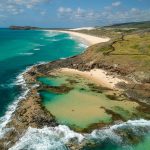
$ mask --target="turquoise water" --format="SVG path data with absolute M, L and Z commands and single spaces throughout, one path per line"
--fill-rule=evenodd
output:
M 40 82 L 46 85 L 55 86 L 59 86 L 66 83 L 66 79 L 68 79 L 64 77 L 60 79 L 61 78 L 53 78 L 45 77 L 42 77 L 38 78 L 38 82 L 39 80 Z
M 19 96 L 21 89 L 16 85 L 14 83 L 18 74 L 23 71 L 27 67 L 43 61 L 45 62 L 67 57 L 75 55 L 80 53 L 85 49 L 84 45 L 81 44 L 72 39 L 69 35 L 61 33 L 50 32 L 46 31 L 24 31 L 4 29 L 0 29 L 0 116 L 4 115 L 8 105 L 12 103 L 17 96 Z
M 107 129 L 109 130 L 102 129 L 97 132 L 99 133 L 94 135 L 92 134 L 88 135 L 88 137 L 86 137 L 89 141 L 93 143 L 94 144 L 86 146 L 81 150 L 150 150 L 150 132 L 146 132 L 150 130 L 150 121 L 148 124 L 145 120 L 141 125 L 142 120 L 139 120 L 128 124 L 121 125 L 123 126 L 114 127 L 115 130 Z M 77 127 L 82 127 L 83 124 L 85 128 L 86 121 L 87 122 L 89 123 L 92 114 L 92 118 L 93 118 L 98 114 L 93 114 L 94 110 L 95 112 L 98 105 L 99 106 L 103 104 L 97 104 L 95 99 L 94 98 L 94 97 L 91 98 L 89 93 L 87 93 L 88 97 L 84 97 L 80 95 L 81 97 L 77 96 L 80 94 L 76 91 L 74 95 L 73 93 L 75 92 L 70 91 L 69 93 L 65 94 L 57 94 L 52 92 L 42 91 L 40 93 L 43 99 L 43 105 L 55 116 L 58 121 L 59 122 L 68 126 L 73 123 L 79 126 Z M 52 86 L 59 86 L 65 83 L 65 79 L 63 75 L 59 78 L 43 77 L 39 78 L 38 80 L 44 84 Z M 93 108 L 95 109 L 90 111 L 89 106 L 93 107 L 95 102 L 97 106 Z M 120 136 L 115 133 L 116 130 L 121 131 L 121 136 Z M 83 85 L 81 81 L 78 78 L 77 80 L 81 85 Z M 88 120 L 85 120 L 86 116 L 88 116 Z M 105 102 L 106 98 L 102 97 Z M 82 101 L 84 101 L 84 105 L 82 105 Z M 81 91 L 82 95 L 85 92 Z M 91 99 L 94 102 L 90 103 Z M 109 107 L 111 104 L 111 102 L 109 102 Z M 70 97 L 65 95 L 71 95 Z M 125 137 L 123 135 L 129 135 Z M 124 103 L 123 106 L 125 106 L 126 105 Z M 127 106 L 129 110 L 129 106 Z M 73 111 L 71 110 L 75 110 L 75 112 Z M 84 112 L 86 112 L 85 116 Z M 101 101 L 100 99 L 97 100 Z M 86 85 L 85 82 L 84 85 Z M 112 102 L 115 103 L 115 101 Z M 90 114 L 87 113 L 90 112 Z M 83 112 L 81 111 L 84 110 Z M 87 112 L 85 111 L 88 110 Z M 79 111 L 80 113 L 77 112 Z M 118 136 L 117 138 L 116 135 Z
M 23 90 L 20 86 L 16 84 L 16 77 L 23 71 L 28 67 L 41 62 L 45 62 L 76 55 L 84 51 L 85 47 L 83 44 L 79 43 L 71 38 L 68 34 L 50 32 L 44 31 L 15 31 L 7 29 L 0 29 L 0 116 L 4 115 L 8 107 L 19 97 Z M 53 150 L 57 149 L 58 150 L 62 150 L 67 149 L 64 143 L 69 139 L 80 136 L 72 131 L 65 127 L 60 126 L 55 129 L 43 128 L 45 129 L 32 129 L 30 128 L 26 134 L 18 144 L 14 148 L 14 150 L 28 149 L 39 150 Z M 140 143 L 126 149 L 121 147 L 117 143 L 113 143 L 109 138 L 110 135 L 112 140 L 116 138 L 108 132 L 103 132 L 96 135 L 99 138 L 90 139 L 97 143 L 95 147 L 90 147 L 90 146 L 83 148 L 86 150 L 145 150 L 149 150 L 150 144 L 150 135 L 146 135 Z M 142 130 L 137 130 L 136 126 L 134 131 L 137 131 L 137 135 L 141 135 L 139 134 L 142 133 Z M 100 139 L 106 139 L 102 143 Z M 53 84 L 53 81 L 50 81 L 50 84 Z M 144 127 L 147 122 L 144 121 Z M 90 134 L 89 138 L 94 135 Z M 150 123 L 148 121 L 148 128 Z M 140 126 L 143 127 L 143 124 Z
M 82 149 L 85 150 L 102 150 L 100 149 L 105 150 L 150 150 L 150 134 L 147 134 L 141 141 L 140 143 L 133 145 L 129 145 L 119 146 L 114 142 L 107 140 L 101 143 L 98 143 L 97 141 L 97 145 L 92 147 L 86 147 Z

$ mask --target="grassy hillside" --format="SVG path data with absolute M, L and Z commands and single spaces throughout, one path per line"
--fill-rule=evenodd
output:
M 105 27 L 118 28 L 134 28 L 143 29 L 150 28 L 150 21 L 145 21 L 143 22 L 137 22 L 125 23 L 119 24 L 115 24 L 111 26 L 107 26 Z
M 112 39 L 108 42 L 104 43 L 100 43 L 89 47 L 85 53 L 78 57 L 77 57 L 79 62 L 76 62 L 73 60 L 74 63 L 77 69 L 82 70 L 88 70 L 96 68 L 101 68 L 107 71 L 114 76 L 118 75 L 130 81 L 129 84 L 123 85 L 118 85 L 125 89 L 124 94 L 130 99 L 136 101 L 140 103 L 144 103 L 146 106 L 141 112 L 145 109 L 149 115 L 150 113 L 148 110 L 150 103 L 150 20 L 149 22 L 133 23 L 129 23 L 110 26 L 106 27 L 96 28 L 92 30 L 83 30 L 75 31 L 87 34 L 102 37 L 109 37 Z M 76 65 L 77 63 L 80 65 Z
M 87 31 L 84 30 L 80 31 L 86 33 L 98 36 L 107 36 L 111 37 L 111 41 L 106 43 L 100 43 L 92 46 L 88 48 L 88 49 L 83 55 L 81 58 L 82 62 L 83 62 L 84 66 L 87 65 L 87 68 L 93 69 L 94 68 L 102 68 L 106 70 L 115 76 L 114 74 L 120 75 L 125 78 L 130 80 L 131 82 L 130 84 L 124 85 L 119 85 L 125 89 L 125 95 L 127 95 L 130 99 L 147 105 L 145 109 L 149 115 L 150 113 L 148 110 L 148 108 L 150 104 L 150 31 L 147 27 L 147 29 L 143 29 L 129 30 L 127 33 L 127 30 L 123 31 L 125 30 L 116 31 L 120 29 L 116 28 L 117 29 L 110 28 L 106 28 L 104 29 L 98 29 Z M 140 110 L 141 112 L 145 110 Z
M 127 71 L 127 72 L 140 71 L 150 71 L 150 33 L 144 33 L 142 34 L 134 34 L 126 35 L 122 38 L 124 39 L 117 40 L 108 44 L 103 44 L 105 45 L 100 44 L 93 46 L 93 50 L 94 50 L 96 56 L 95 57 L 97 60 L 94 61 L 104 61 L 108 64 L 115 64 L 120 68 Z
M 95 45 L 94 45 L 88 49 L 87 53 L 85 58 L 91 61 L 90 59 L 92 58 L 92 62 L 94 62 L 100 65 L 101 66 L 112 66 L 109 68 L 112 68 L 125 75 L 131 75 L 136 74 L 136 76 L 140 76 L 140 80 L 147 80 L 147 82 L 150 82 L 150 21 L 148 22 L 134 23 L 130 23 L 115 25 L 108 27 L 99 28 L 92 30 L 81 30 L 76 32 L 80 32 L 88 34 L 97 36 L 110 37 L 111 41 L 107 43 L 102 43 Z M 144 76 L 140 74 L 144 73 Z
M 140 33 L 140 34 L 144 32 L 144 33 L 146 32 L 150 32 L 150 21 L 145 21 L 147 22 L 135 22 L 131 23 L 117 24 L 111 26 L 97 27 L 95 29 L 91 30 L 80 30 L 75 32 L 79 32 L 84 33 L 100 37 L 110 37 L 112 39 L 116 39 L 120 37 L 124 34 L 125 35 L 135 33 Z

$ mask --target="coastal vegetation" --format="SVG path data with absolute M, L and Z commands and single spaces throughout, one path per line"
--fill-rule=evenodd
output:
M 141 106 L 136 102 L 128 100 L 122 93 L 117 90 L 115 90 L 97 85 L 97 84 L 87 80 L 87 79 L 75 74 L 60 72 L 59 74 L 57 71 L 55 77 L 49 77 L 49 79 L 44 77 L 38 79 L 42 85 L 40 87 L 40 92 L 43 99 L 43 104 L 46 108 L 48 110 L 54 115 L 60 124 L 65 124 L 69 126 L 73 129 L 79 132 L 88 132 L 92 131 L 92 129 L 105 126 L 111 124 L 112 124 L 116 121 L 126 121 L 130 119 L 144 117 L 145 111 L 141 114 L 137 108 Z M 43 86 L 43 84 L 46 85 L 47 86 Z
M 32 127 L 41 128 L 45 126 L 54 127 L 60 124 L 66 124 L 72 129 L 78 132 L 86 133 L 90 132 L 94 129 L 101 129 L 117 122 L 123 122 L 132 119 L 138 119 L 143 118 L 149 120 L 150 116 L 149 105 L 150 107 L 150 30 L 148 26 L 142 23 L 140 25 L 130 24 L 119 25 L 100 28 L 98 26 L 96 29 L 75 31 L 76 32 L 84 33 L 96 36 L 110 37 L 111 39 L 109 42 L 96 44 L 91 46 L 82 54 L 65 59 L 56 60 L 45 64 L 41 64 L 33 67 L 23 75 L 26 83 L 30 91 L 25 99 L 18 104 L 17 110 L 13 113 L 12 120 L 7 125 L 7 127 L 12 128 L 0 142 L 0 148 L 3 148 L 9 140 L 8 148 L 15 144 L 15 143 L 26 130 L 29 126 Z M 81 74 L 86 71 L 97 70 L 95 69 L 104 70 L 108 73 L 104 76 L 119 79 L 121 80 L 113 88 L 99 84 L 91 79 L 93 76 L 90 78 L 83 77 Z M 119 130 L 117 134 L 121 135 L 131 143 L 137 144 L 141 140 L 141 136 L 137 137 L 133 134 L 129 134 L 128 129 L 125 131 Z M 69 149 L 81 149 L 85 146 L 85 143 L 81 143 L 80 148 L 78 144 L 70 141 Z M 80 75 L 70 72 L 69 74 L 59 70 L 63 68 L 67 68 L 77 70 L 81 73 Z M 84 114 L 83 108 L 88 111 Z M 143 132 L 148 130 L 142 128 Z
M 122 30 L 122 32 L 115 31 L 114 29 L 104 30 L 109 32 L 109 37 L 111 37 L 111 41 L 104 43 L 97 44 L 89 47 L 83 54 L 69 58 L 65 60 L 60 60 L 43 65 L 40 65 L 29 72 L 29 76 L 34 73 L 36 74 L 32 76 L 36 81 L 40 77 L 48 77 L 51 81 L 51 74 L 55 74 L 59 68 L 67 68 L 76 69 L 83 72 L 88 71 L 95 69 L 102 69 L 107 71 L 107 75 L 116 77 L 124 79 L 129 83 L 121 82 L 116 85 L 117 89 L 118 88 L 122 90 L 111 90 L 106 87 L 98 86 L 93 83 L 88 83 L 86 87 L 84 87 L 85 83 L 79 86 L 80 81 L 78 77 L 74 77 L 74 82 L 73 79 L 69 79 L 73 84 L 68 83 L 67 85 L 64 81 L 64 77 L 62 84 L 55 86 L 56 85 L 40 86 L 42 87 L 46 87 L 42 89 L 41 97 L 45 104 L 46 109 L 50 111 L 56 117 L 56 121 L 60 122 L 67 121 L 63 123 L 69 125 L 73 129 L 79 132 L 90 132 L 91 130 L 101 128 L 108 125 L 108 124 L 112 124 L 116 121 L 125 121 L 129 119 L 137 119 L 141 118 L 150 119 L 150 113 L 149 109 L 150 101 L 150 70 L 149 66 L 150 58 L 150 52 L 149 48 L 150 42 L 150 33 L 148 29 L 144 30 L 139 29 L 129 32 Z M 95 104 L 95 108 L 100 105 L 103 110 L 107 116 L 105 121 L 93 122 L 87 124 L 81 125 L 78 117 L 73 117 L 77 119 L 77 125 L 74 121 L 70 120 L 71 118 L 70 113 L 76 113 L 68 99 L 74 98 L 78 100 L 81 98 L 81 103 L 84 98 L 83 93 L 87 92 L 88 88 L 88 94 L 92 92 L 99 96 L 96 97 L 100 98 L 102 95 L 111 103 L 117 102 L 113 109 L 99 103 Z M 107 33 L 102 33 L 100 28 L 99 35 L 96 29 L 88 31 L 84 31 L 84 33 L 100 36 L 106 37 Z M 119 106 L 119 103 L 123 103 L 127 100 L 128 105 L 132 107 L 133 103 L 133 108 L 128 107 L 125 109 Z M 63 110 L 68 111 L 70 110 L 70 112 L 65 113 L 63 120 L 62 118 L 63 114 L 60 108 L 59 112 L 57 106 L 60 106 L 61 105 Z M 51 94 L 49 93 L 53 93 L 55 98 L 58 100 L 54 101 L 50 101 Z M 78 106 L 76 109 L 82 114 L 82 107 Z M 54 95 L 56 94 L 59 88 L 59 94 L 64 94 L 64 96 Z M 64 104 L 69 104 L 67 108 L 64 107 L 61 102 L 64 102 Z M 81 88 L 77 90 L 75 85 L 77 85 Z M 78 93 L 73 94 L 74 90 Z M 132 137 L 132 143 L 135 139 Z M 75 31 L 78 32 L 83 32 L 83 31 Z M 56 91 L 52 89 L 58 89 Z M 89 105 L 93 106 L 92 103 Z M 50 108 L 53 106 L 54 109 Z M 92 96 L 91 100 L 94 98 Z M 82 94 L 79 96 L 78 94 Z

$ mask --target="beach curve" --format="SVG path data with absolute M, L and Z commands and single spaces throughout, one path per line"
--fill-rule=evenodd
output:
M 104 42 L 107 42 L 111 39 L 107 37 L 107 38 L 98 37 L 86 34 L 73 31 L 58 30 L 56 30 L 56 32 L 67 33 L 68 34 L 77 40 L 86 44 L 89 46 L 93 46 L 92 45 Z
M 47 75 L 47 73 L 52 71 L 52 68 L 55 69 L 55 67 L 60 68 L 58 67 L 63 68 L 64 66 L 62 65 L 66 63 L 66 68 L 69 67 L 75 69 L 79 69 L 80 68 L 76 68 L 72 66 L 72 63 L 70 63 L 71 61 L 70 62 L 67 60 L 73 59 L 75 58 L 67 58 L 69 59 L 62 60 L 46 64 L 33 67 L 30 71 L 28 71 L 24 77 L 28 83 L 29 84 L 33 84 L 30 79 L 31 76 L 31 79 L 36 79 L 37 75 L 38 77 L 38 71 L 40 76 L 40 73 L 42 73 L 46 75 Z M 76 32 L 71 33 L 73 32 L 69 33 L 67 34 L 69 34 L 75 38 L 79 40 L 79 38 L 82 42 L 85 41 L 83 42 L 88 42 L 89 46 L 99 43 L 101 38 L 96 37 L 97 40 L 92 40 L 96 38 L 93 38 L 93 36 L 90 36 L 91 38 L 89 39 L 89 35 L 85 36 L 85 34 L 77 34 L 79 35 L 75 34 L 75 35 L 72 34 Z M 30 101 L 31 100 L 35 102 L 35 98 L 38 102 L 40 101 L 39 97 L 37 97 L 38 90 L 36 89 L 38 88 L 35 88 L 33 93 L 29 93 L 33 95 L 33 97 L 30 96 L 32 95 L 29 95 L 29 98 L 33 98 L 28 100 Z M 94 75 L 95 70 L 94 72 L 93 70 L 92 75 L 93 76 L 99 77 L 95 74 Z M 107 42 L 107 40 L 110 41 L 107 39 L 108 40 L 104 39 L 106 40 L 102 39 L 104 40 L 100 42 Z M 90 77 L 90 75 L 92 74 L 88 73 L 88 77 Z M 55 119 L 51 121 L 51 123 L 55 121 Z M 64 31 L 62 32 L 66 33 L 68 32 Z M 85 64 L 83 64 L 83 65 L 85 69 Z M 95 71 L 98 73 L 98 70 Z M 46 113 L 48 112 L 45 109 Z M 79 64 L 80 62 L 79 60 L 79 62 L 77 61 Z M 33 109 L 33 113 L 34 115 L 34 111 Z M 40 119 L 36 120 L 39 121 L 39 120 Z M 72 62 L 74 62 L 73 60 Z M 73 70 L 75 71 L 77 70 Z M 87 76 L 86 74 L 85 76 Z M 83 36 L 80 36 L 81 35 Z M 43 128 L 43 125 L 42 126 Z

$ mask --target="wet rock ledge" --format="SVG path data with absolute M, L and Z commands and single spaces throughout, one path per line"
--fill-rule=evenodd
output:
M 24 74 L 24 78 L 28 87 L 30 91 L 26 96 L 26 98 L 19 102 L 16 110 L 13 114 L 10 122 L 5 126 L 9 129 L 5 135 L 0 141 L 0 149 L 4 150 L 9 148 L 15 144 L 19 139 L 21 137 L 22 137 L 29 126 L 37 128 L 41 128 L 45 126 L 57 126 L 58 124 L 54 116 L 41 105 L 41 101 L 40 97 L 38 93 L 37 86 L 38 82 L 35 80 L 39 77 L 43 76 L 47 76 L 53 70 L 65 67 L 76 69 L 83 71 L 87 71 L 96 68 L 100 68 L 106 70 L 109 74 L 123 78 L 124 78 L 130 81 L 130 85 L 123 84 L 117 85 L 124 89 L 124 93 L 127 97 L 144 105 L 147 113 L 150 113 L 147 108 L 149 107 L 150 103 L 150 83 L 146 76 L 142 78 L 138 78 L 138 82 L 134 80 L 138 77 L 134 74 L 136 68 L 132 67 L 127 67 L 126 64 L 122 65 L 114 61 L 110 63 L 108 60 L 110 54 L 107 55 L 103 53 L 98 53 L 94 49 L 107 47 L 113 43 L 109 42 L 107 43 L 103 43 L 92 46 L 87 49 L 87 51 L 80 55 L 69 58 L 68 59 L 55 61 L 45 64 L 34 66 L 27 72 Z M 149 74 L 148 77 L 149 79 Z

